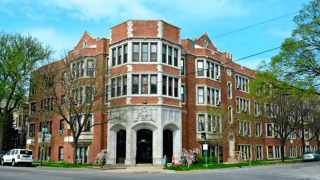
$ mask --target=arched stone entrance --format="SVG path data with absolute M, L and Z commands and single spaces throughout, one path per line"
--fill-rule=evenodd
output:
M 145 129 L 141 129 L 137 131 L 137 145 L 136 162 L 137 164 L 150 163 L 152 163 L 153 147 L 152 148 L 153 133 L 151 130 Z
M 173 132 L 171 130 L 167 129 L 163 131 L 163 157 L 165 154 L 167 158 L 167 162 L 171 162 L 171 159 L 173 155 Z
M 117 133 L 117 143 L 116 150 L 117 148 L 116 153 L 116 163 L 124 163 L 126 155 L 126 131 L 124 130 L 119 130 Z

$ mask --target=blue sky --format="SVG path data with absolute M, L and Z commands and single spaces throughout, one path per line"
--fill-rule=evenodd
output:
M 286 37 L 289 37 L 295 25 L 292 20 L 294 15 L 289 16 L 254 27 L 217 38 L 212 38 L 218 35 L 258 23 L 300 10 L 302 3 L 307 3 L 311 0 L 197 0 L 162 0 L 158 1 L 142 0 L 26 0 L 0 0 L 0 31 L 28 33 L 36 37 L 42 42 L 50 45 L 55 52 L 54 58 L 59 59 L 61 52 L 65 49 L 71 50 L 78 42 L 85 31 L 88 31 L 92 36 L 110 38 L 109 28 L 130 19 L 161 19 L 169 23 L 181 28 L 181 38 L 196 38 L 205 32 L 210 36 L 213 43 L 220 51 L 225 51 L 232 54 L 234 60 L 280 46 Z M 262 60 L 268 61 L 273 56 L 277 54 L 280 50 L 270 52 L 236 62 L 252 69 L 255 69 L 257 64 Z

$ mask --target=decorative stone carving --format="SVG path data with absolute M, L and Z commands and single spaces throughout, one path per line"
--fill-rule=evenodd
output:
M 145 107 L 147 106 L 142 106 L 144 107 L 140 110 L 134 110 L 133 117 L 133 123 L 140 121 L 144 121 L 155 122 L 156 120 L 156 116 L 153 112 L 152 110 L 149 110 Z

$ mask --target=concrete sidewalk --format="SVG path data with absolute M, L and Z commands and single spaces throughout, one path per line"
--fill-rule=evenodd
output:
M 115 167 L 103 168 L 102 171 L 118 173 L 176 173 L 176 172 L 171 170 L 167 170 L 163 169 L 163 166 L 157 165 L 139 165 L 137 166 L 127 166 Z

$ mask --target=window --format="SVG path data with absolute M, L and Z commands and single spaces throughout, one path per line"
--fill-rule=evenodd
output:
M 112 49 L 112 66 L 115 66 L 116 64 L 116 48 L 114 49 Z
M 123 94 L 121 95 L 127 95 L 127 76 L 123 76 L 122 80 L 122 84 L 123 88 L 122 87 Z
M 60 120 L 60 125 L 59 130 L 64 130 L 64 120 L 62 120 L 64 119 Z
M 142 46 L 142 57 L 141 62 L 148 62 L 148 44 L 143 43 Z
M 142 83 L 141 90 L 141 94 L 148 94 L 148 75 L 142 75 L 141 78 L 142 79 L 141 82 Z
M 180 69 L 181 75 L 185 75 L 185 70 L 184 59 L 181 59 L 180 62 Z
M 162 89 L 163 95 L 167 95 L 167 76 L 163 76 L 162 81 Z
M 122 55 L 123 51 L 122 53 L 122 47 L 120 47 L 122 46 L 118 47 L 118 65 L 122 64 Z
M 35 95 L 37 92 L 37 87 L 36 83 L 32 82 L 31 85 L 31 95 Z
M 310 138 L 309 133 L 309 129 L 305 129 L 305 138 L 308 140 Z
M 209 88 L 207 88 L 207 104 L 210 104 L 210 93 L 211 89 Z
M 273 135 L 273 128 L 272 124 L 267 124 L 267 137 L 272 137 Z
M 207 60 L 206 67 L 206 74 L 209 79 L 210 77 L 210 73 L 209 68 L 210 64 Z
M 240 112 L 250 113 L 250 100 L 249 100 L 242 98 L 236 97 L 236 102 L 237 112 L 238 112 L 242 111 Z
M 162 45 L 162 63 L 166 63 L 167 62 L 166 57 L 167 57 L 166 54 L 166 46 L 164 45 Z
M 266 115 L 267 117 L 271 117 L 271 108 L 270 104 L 265 104 L 265 109 Z
M 208 132 L 212 132 L 211 131 L 212 122 L 211 115 L 208 115 L 207 118 L 207 124 Z
M 31 115 L 35 114 L 36 110 L 36 102 L 32 102 L 31 105 L 30 110 L 31 108 Z
M 262 123 L 258 123 L 254 124 L 256 125 L 256 137 L 261 137 L 262 135 Z
M 138 43 L 134 43 L 133 46 L 133 62 L 139 62 L 139 44 Z
M 111 87 L 112 85 L 111 92 L 111 97 L 115 97 L 116 85 L 116 79 L 112 79 L 111 82 Z
M 117 80 L 117 96 L 121 96 L 121 77 L 118 77 Z
M 29 124 L 29 137 L 34 137 L 35 129 L 35 124 L 33 123 L 31 124 Z
M 151 94 L 157 94 L 157 76 L 155 75 L 151 75 L 151 80 L 150 78 L 151 83 L 150 81 L 151 87 Z
M 171 96 L 172 96 L 172 90 L 173 78 L 169 77 L 168 80 L 169 80 L 168 83 L 168 89 L 169 87 L 168 91 L 168 95 Z
M 203 76 L 203 67 L 204 69 L 203 65 L 203 61 L 201 60 L 202 61 L 198 60 L 197 65 L 197 75 L 199 76 Z
M 262 146 L 258 146 L 256 147 L 257 151 L 257 159 L 263 159 L 263 157 Z
M 59 161 L 63 161 L 63 147 L 60 146 L 59 149 Z
M 275 157 L 278 159 L 282 158 L 281 157 L 281 146 L 275 146 Z
M 128 46 L 126 45 L 124 45 L 124 55 L 123 59 L 124 63 L 127 63 L 128 53 Z
M 229 81 L 227 84 L 228 90 L 228 98 L 231 99 L 232 97 L 232 91 L 231 87 L 232 89 L 232 85 Z
M 178 52 L 177 49 L 174 49 L 174 66 L 178 67 L 176 66 L 178 66 L 177 57 Z
M 132 78 L 132 94 L 139 94 L 139 75 L 133 75 Z
M 273 153 L 273 146 L 268 146 L 268 158 L 274 158 Z
M 228 119 L 230 123 L 233 121 L 233 109 L 230 105 L 228 108 Z
M 88 118 L 84 128 L 84 131 L 91 131 L 92 119 L 92 115 L 88 115 Z
M 151 44 L 151 48 L 150 61 L 153 62 L 157 62 L 157 44 Z
M 204 88 L 202 87 L 198 87 L 198 102 L 199 104 L 203 104 L 204 102 Z
M 91 76 L 92 77 L 94 73 L 94 67 L 93 62 L 94 61 L 90 60 L 88 61 L 87 62 L 87 76 Z
M 182 84 L 180 89 L 181 95 L 181 103 L 185 103 L 185 86 L 183 85 Z
M 24 116 L 24 126 L 27 126 L 28 124 L 28 115 L 26 113 Z
M 80 74 L 81 72 L 81 77 L 85 76 L 84 75 L 85 68 L 85 64 L 84 61 L 81 61 L 81 70 Z
M 204 115 L 198 115 L 198 131 L 205 131 L 205 125 L 204 122 L 205 124 L 204 119 Z
M 237 127 L 238 135 L 249 136 L 251 136 L 251 122 L 247 121 L 243 121 L 239 120 L 237 122 Z
M 249 90 L 249 79 L 245 77 L 239 75 L 235 75 L 235 77 L 236 89 L 240 91 L 247 92 L 248 94 Z
M 61 83 L 63 86 L 66 82 L 67 78 L 67 73 L 65 72 L 62 73 L 62 78 Z
M 262 115 L 261 114 L 261 110 L 260 103 L 256 102 L 254 104 L 255 111 L 255 115 L 258 116 Z
M 171 65 L 172 65 L 172 47 L 168 47 L 168 64 Z
M 238 151 L 242 152 L 244 155 L 246 159 L 252 158 L 251 157 L 251 145 L 238 145 Z M 241 158 L 242 159 L 244 159 L 243 155 Z
M 93 87 L 86 87 L 86 102 L 92 104 L 93 102 L 93 94 L 94 92 Z
M 22 125 L 23 115 L 19 115 L 19 127 L 23 126 Z

